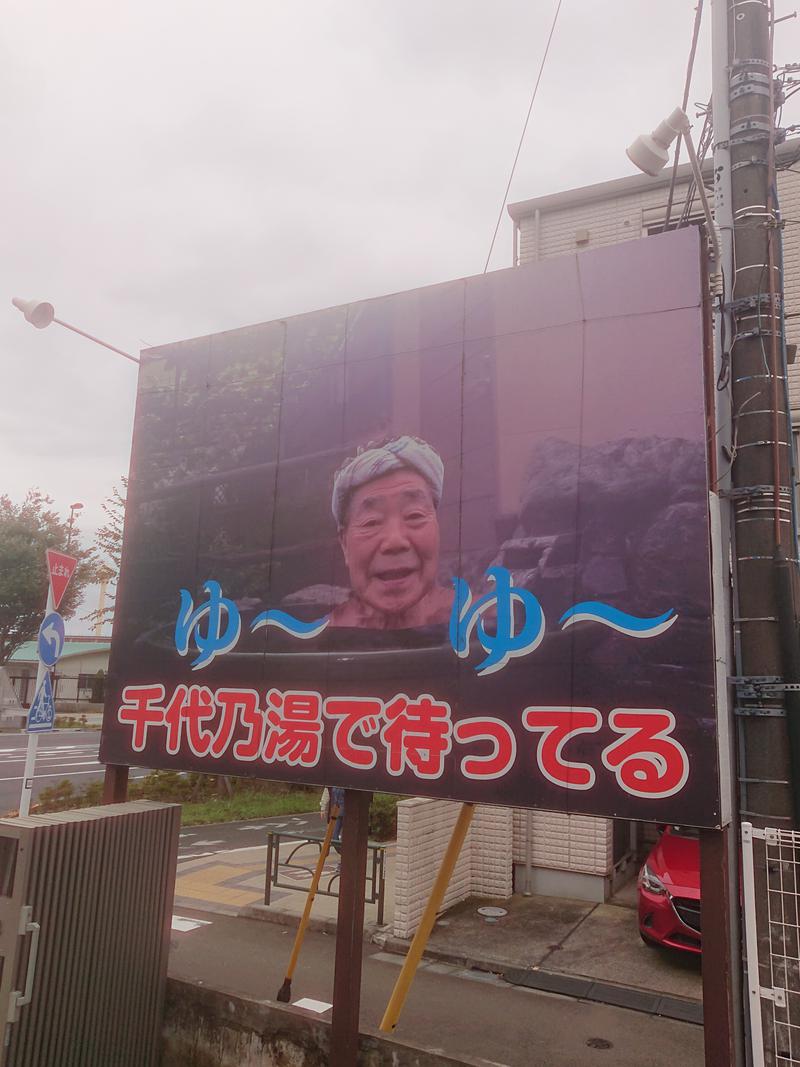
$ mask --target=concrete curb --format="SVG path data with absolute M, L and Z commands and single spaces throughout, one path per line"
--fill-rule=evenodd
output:
M 268 906 L 256 904 L 235 909 L 235 914 L 242 917 L 250 918 L 295 928 L 299 926 L 301 916 L 273 910 Z M 335 935 L 337 928 L 337 919 L 330 917 L 319 918 L 312 915 L 309 921 L 308 929 L 328 934 Z M 364 942 L 382 944 L 382 939 L 386 934 L 387 927 L 379 927 L 373 923 L 367 923 L 364 927 Z
M 219 1063 L 228 1067 L 235 1064 L 262 1062 L 301 1063 L 319 1065 L 329 1062 L 331 1023 L 293 1006 L 249 997 L 221 988 L 210 988 L 198 982 L 169 977 L 167 987 L 164 1026 L 164 1067 L 180 1067 L 190 1061 Z M 359 1062 L 366 1067 L 458 1067 L 502 1067 L 480 1058 L 450 1056 L 439 1049 L 426 1048 L 363 1026 L 359 1038 Z
M 702 1002 L 611 982 L 594 980 L 588 977 L 543 969 L 530 970 L 494 960 L 480 959 L 436 949 L 428 946 L 422 958 L 475 971 L 494 974 L 510 985 L 525 986 L 532 989 L 566 996 L 572 999 L 592 1001 L 657 1015 L 699 1025 L 703 1023 Z M 387 952 L 405 956 L 411 943 L 388 935 L 386 938 L 372 938 Z
M 472 970 L 502 975 L 511 966 L 507 963 L 486 959 L 480 959 L 466 955 L 449 952 L 429 946 L 425 950 L 423 958 Z M 383 937 L 379 935 L 371 939 L 374 943 L 379 944 L 385 951 L 400 955 L 406 955 L 412 942 L 389 935 Z

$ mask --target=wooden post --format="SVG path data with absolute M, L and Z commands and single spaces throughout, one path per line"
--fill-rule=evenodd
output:
M 124 765 L 107 764 L 105 770 L 102 803 L 107 804 L 122 803 L 128 800 L 128 779 L 129 767 Z
M 732 899 L 737 900 L 736 917 L 738 913 L 738 893 L 732 893 L 731 858 L 738 856 L 738 849 L 730 850 L 731 828 L 719 830 L 700 830 L 701 893 L 702 897 L 702 979 L 705 1056 L 705 1067 L 731 1067 L 742 1062 L 741 985 L 737 956 L 733 951 L 732 938 L 738 938 L 739 920 L 732 915 Z
M 372 794 L 349 789 L 345 793 L 342 839 L 342 853 L 336 943 L 331 1040 L 329 1067 L 356 1067 L 359 1041 L 360 999 L 362 960 L 369 811 Z

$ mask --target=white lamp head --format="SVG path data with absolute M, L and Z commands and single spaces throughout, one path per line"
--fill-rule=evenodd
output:
M 688 133 L 690 126 L 688 118 L 682 109 L 676 108 L 668 118 L 659 124 L 651 134 L 639 136 L 626 150 L 628 157 L 635 166 L 646 174 L 656 177 L 669 161 L 669 149 L 673 141 L 681 134 Z
M 29 323 L 40 329 L 50 325 L 54 318 L 54 309 L 53 305 L 47 302 L 35 300 L 24 300 L 17 297 L 12 297 L 12 304 L 22 312 Z

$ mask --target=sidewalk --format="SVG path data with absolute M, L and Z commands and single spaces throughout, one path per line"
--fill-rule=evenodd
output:
M 281 867 L 281 880 L 296 882 L 297 890 L 272 887 L 270 907 L 263 904 L 266 873 L 266 846 L 238 849 L 179 863 L 175 894 L 175 907 L 192 907 L 229 915 L 243 914 L 268 920 L 295 922 L 303 912 L 307 890 L 318 855 L 318 847 L 311 843 L 293 858 L 293 868 Z M 338 897 L 319 894 L 314 901 L 312 920 L 314 927 L 335 931 Z M 384 927 L 391 930 L 394 908 L 394 865 L 395 845 L 391 841 L 386 848 Z M 338 855 L 332 852 L 325 864 L 319 888 L 338 893 Z M 365 926 L 370 933 L 377 929 L 377 903 L 365 906 Z M 298 841 L 288 840 L 281 844 L 280 856 L 282 863 L 297 847 Z
M 631 883 L 609 905 L 546 897 L 516 895 L 509 901 L 469 900 L 449 910 L 436 924 L 425 955 L 428 961 L 501 976 L 510 984 L 557 993 L 586 1001 L 614 1004 L 654 1015 L 700 1023 L 702 1019 L 702 993 L 699 956 L 648 948 L 637 935 L 635 885 Z M 176 886 L 175 909 L 195 909 L 216 914 L 260 919 L 294 928 L 302 912 L 317 850 L 313 845 L 293 860 L 306 866 L 305 871 L 282 868 L 281 879 L 297 882 L 297 890 L 272 888 L 270 907 L 263 905 L 267 847 L 238 849 L 180 863 Z M 394 846 L 387 847 L 387 878 L 384 927 L 377 927 L 377 904 L 367 904 L 365 912 L 365 940 L 401 957 L 409 946 L 392 935 Z M 318 895 L 313 906 L 311 929 L 335 935 L 338 898 Z M 320 886 L 337 890 L 337 856 L 327 861 Z M 508 913 L 492 923 L 477 913 L 482 904 L 497 904 Z M 284 861 L 297 842 L 286 842 L 280 849 Z
M 395 1034 L 399 1041 L 487 1067 L 620 1067 L 701 1067 L 704 1061 L 702 1027 L 614 1006 L 509 985 L 499 977 L 443 963 L 424 962 L 418 972 Z M 203 925 L 173 935 L 169 975 L 229 993 L 273 1001 L 283 980 L 293 940 L 289 926 L 240 917 L 199 912 Z M 334 966 L 335 938 L 324 931 L 308 932 L 292 984 L 292 1003 L 307 997 L 323 1002 L 321 1018 L 330 1020 Z M 402 958 L 365 943 L 361 989 L 361 1030 L 376 1032 L 400 967 Z M 294 1006 L 293 1012 L 308 1010 Z

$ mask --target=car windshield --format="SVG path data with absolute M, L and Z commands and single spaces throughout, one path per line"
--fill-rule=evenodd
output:
M 678 825 L 671 825 L 670 830 L 672 835 L 692 839 L 697 839 L 699 836 L 699 831 L 697 828 Z

